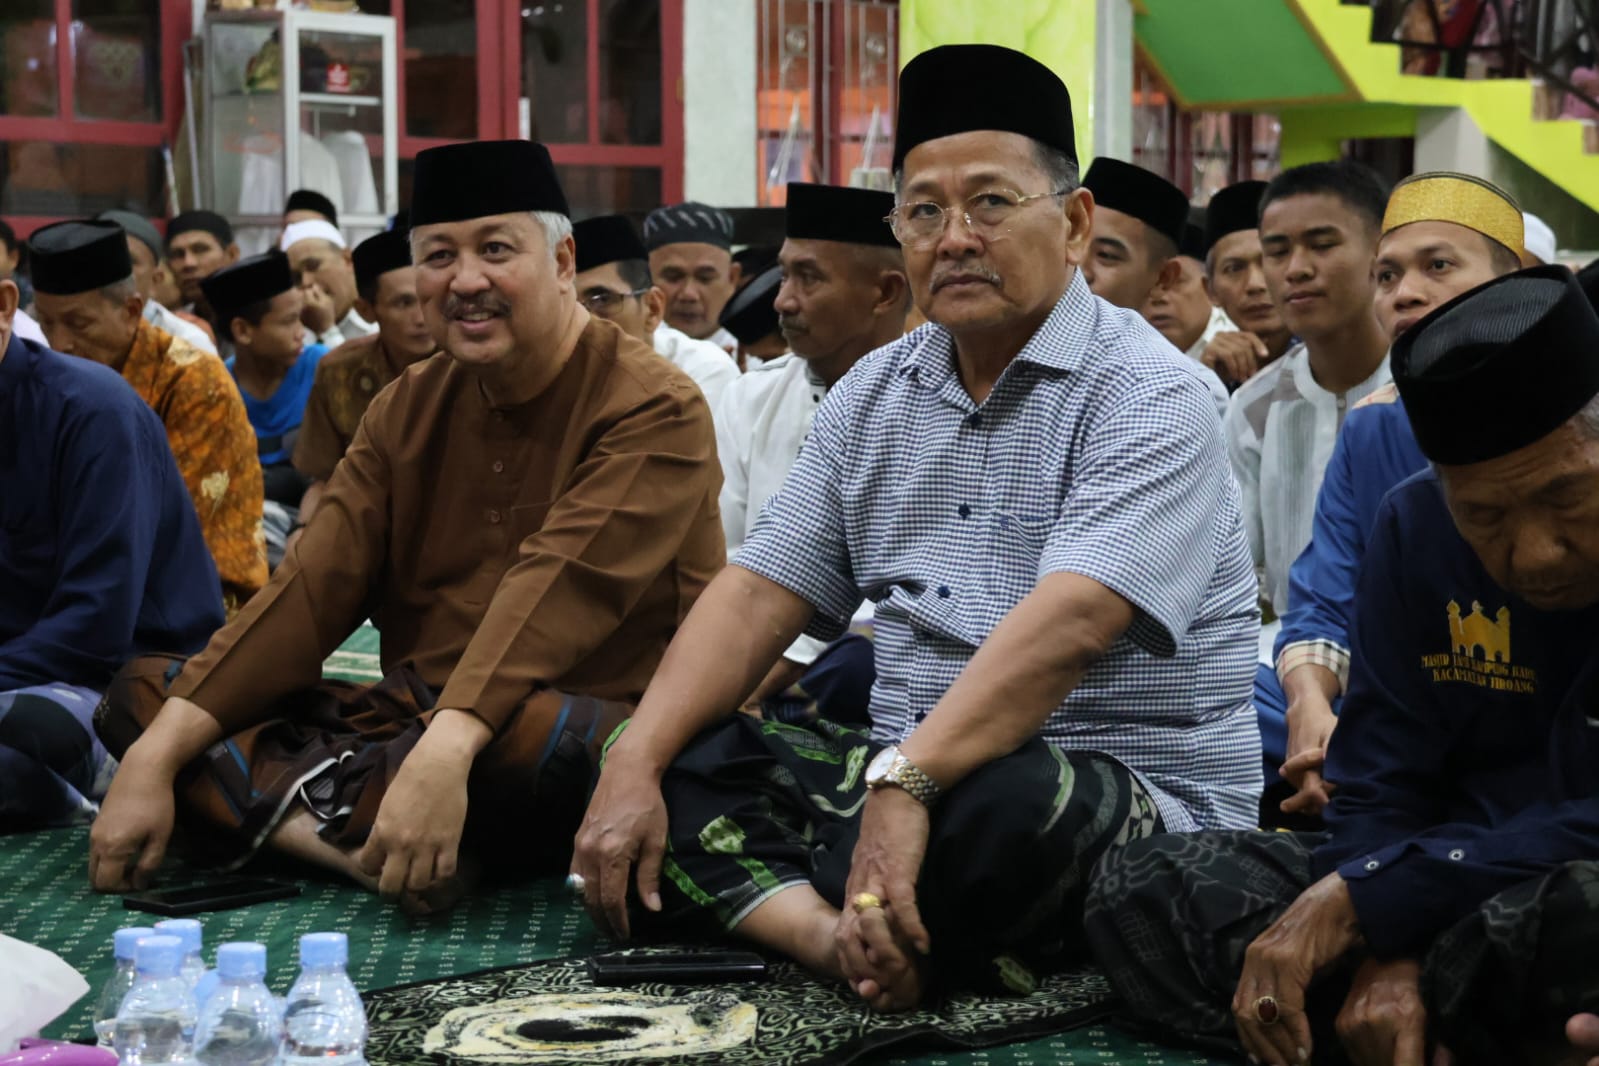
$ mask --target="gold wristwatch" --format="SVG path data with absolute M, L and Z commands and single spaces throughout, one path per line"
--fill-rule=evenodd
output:
M 869 765 L 865 773 L 865 782 L 868 789 L 874 791 L 892 786 L 901 789 L 926 806 L 931 807 L 941 793 L 940 788 L 931 778 L 901 753 L 897 747 L 890 746 L 879 752 Z

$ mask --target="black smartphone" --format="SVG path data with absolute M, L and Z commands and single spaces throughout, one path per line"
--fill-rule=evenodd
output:
M 767 962 L 760 956 L 752 952 L 729 951 L 723 952 L 620 953 L 595 956 L 588 959 L 588 969 L 593 984 L 603 986 L 618 986 L 650 983 L 669 984 L 695 984 L 763 981 L 768 977 Z
M 259 878 L 233 878 L 180 887 L 162 889 L 127 895 L 123 897 L 124 908 L 171 917 L 181 917 L 203 912 L 226 910 L 299 895 L 302 891 L 298 885 Z

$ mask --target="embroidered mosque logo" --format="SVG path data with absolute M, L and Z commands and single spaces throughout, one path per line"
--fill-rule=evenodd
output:
M 1536 672 L 1524 666 L 1513 666 L 1511 659 L 1511 617 L 1509 607 L 1501 606 L 1491 617 L 1480 601 L 1472 600 L 1470 612 L 1463 614 L 1459 603 L 1451 599 L 1446 608 L 1451 649 L 1446 653 L 1423 655 L 1421 664 L 1435 684 L 1461 682 L 1500 692 L 1531 695 L 1537 692 Z
M 1510 650 L 1510 613 L 1508 607 L 1502 607 L 1497 611 L 1496 621 L 1489 621 L 1480 602 L 1473 600 L 1471 613 L 1462 619 L 1460 605 L 1452 599 L 1447 607 L 1453 651 L 1458 654 L 1475 658 L 1478 648 L 1482 649 L 1483 658 L 1488 661 L 1509 663 L 1511 659 Z

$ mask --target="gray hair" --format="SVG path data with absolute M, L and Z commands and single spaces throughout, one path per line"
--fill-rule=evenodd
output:
M 560 213 L 548 211 L 533 211 L 530 215 L 542 228 L 551 257 L 554 258 L 556 247 L 567 237 L 573 234 L 573 226 L 569 217 Z
M 1071 193 L 1080 186 L 1079 164 L 1065 152 L 1033 139 L 1032 144 L 1036 164 L 1048 180 L 1051 193 Z M 903 168 L 893 171 L 893 181 L 896 197 L 903 191 Z
M 131 274 L 126 278 L 101 287 L 98 291 L 103 298 L 115 304 L 122 304 L 133 298 L 140 296 L 137 286 Z

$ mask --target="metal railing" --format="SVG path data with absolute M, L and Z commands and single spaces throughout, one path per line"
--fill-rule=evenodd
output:
M 1495 77 L 1538 78 L 1562 96 L 1544 105 L 1552 113 L 1542 117 L 1599 118 L 1599 0 L 1342 0 L 1347 4 L 1369 7 L 1373 12 L 1372 38 L 1375 42 L 1400 44 L 1405 73 L 1463 78 Z

